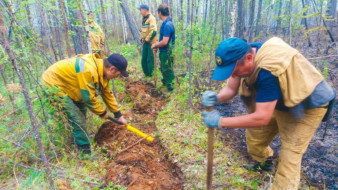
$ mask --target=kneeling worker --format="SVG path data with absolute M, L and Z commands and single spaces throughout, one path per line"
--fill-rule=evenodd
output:
M 257 171 L 262 170 L 271 171 L 273 164 L 272 160 L 273 152 L 269 145 L 275 136 L 279 133 L 281 141 L 281 147 L 278 166 L 273 183 L 270 189 L 275 190 L 295 190 L 299 187 L 301 163 L 302 157 L 321 121 L 326 119 L 332 107 L 335 96 L 335 92 L 328 84 L 317 70 L 302 54 L 279 38 L 274 37 L 263 43 L 255 43 L 249 44 L 238 38 L 230 38 L 223 41 L 216 50 L 216 66 L 212 79 L 221 81 L 230 77 L 227 86 L 218 93 L 207 91 L 202 95 L 202 102 L 204 106 L 210 107 L 217 103 L 229 101 L 239 93 L 247 106 L 249 114 L 236 117 L 222 117 L 218 111 L 203 112 L 203 121 L 207 126 L 212 127 L 246 128 L 246 140 L 248 152 L 257 163 L 245 168 Z
M 126 125 L 127 123 L 120 111 L 114 96 L 108 85 L 110 79 L 117 78 L 120 74 L 125 77 L 128 77 L 127 68 L 127 60 L 122 55 L 116 54 L 112 54 L 106 59 L 101 59 L 98 54 L 87 54 L 83 55 L 78 55 L 75 57 L 63 60 L 53 64 L 42 74 L 42 81 L 49 86 L 54 86 L 61 89 L 62 99 L 65 101 L 63 107 L 73 128 L 73 133 L 78 149 L 84 153 L 89 154 L 91 153 L 89 137 L 86 131 L 85 123 L 87 107 L 94 113 L 104 119 L 108 119 L 108 112 L 103 105 L 100 104 L 97 96 L 100 95 L 110 111 L 114 113 L 115 118 Z

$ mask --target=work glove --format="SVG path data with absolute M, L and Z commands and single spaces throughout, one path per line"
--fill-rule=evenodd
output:
M 219 112 L 220 111 L 214 110 L 212 111 L 203 111 L 202 114 L 203 118 L 203 122 L 209 127 L 217 128 L 219 125 L 222 117 L 221 116 Z
M 217 98 L 217 94 L 215 92 L 211 91 L 205 91 L 202 96 L 202 105 L 207 107 L 211 107 L 215 105 L 216 104 L 218 99 Z

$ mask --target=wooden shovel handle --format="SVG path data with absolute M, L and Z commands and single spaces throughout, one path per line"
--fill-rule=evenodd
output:
M 208 129 L 208 155 L 207 172 L 207 190 L 211 190 L 212 188 L 212 182 L 213 164 L 213 158 L 214 140 L 214 128 L 210 127 Z M 208 111 L 212 111 L 213 109 L 213 107 L 208 107 L 207 109 Z

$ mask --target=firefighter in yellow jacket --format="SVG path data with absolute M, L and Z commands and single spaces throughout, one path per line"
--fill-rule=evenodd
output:
M 143 43 L 142 58 L 141 63 L 143 71 L 146 77 L 150 77 L 153 75 L 154 65 L 154 56 L 153 52 L 151 48 L 151 45 L 157 42 L 158 39 L 157 34 L 157 26 L 155 17 L 150 13 L 149 12 L 149 7 L 143 4 L 139 6 L 139 8 L 140 12 L 143 17 L 142 22 L 141 39 L 142 45 Z
M 273 151 L 269 145 L 276 135 L 280 134 L 281 147 L 278 166 L 273 183 L 270 189 L 275 190 L 298 190 L 302 157 L 308 146 L 310 141 L 321 122 L 326 120 L 332 108 L 335 97 L 335 91 L 328 84 L 317 70 L 303 55 L 279 38 L 274 37 L 264 43 L 247 43 L 243 40 L 238 38 L 230 38 L 223 41 L 215 51 L 217 64 L 212 79 L 221 81 L 230 77 L 226 86 L 217 94 L 211 91 L 206 91 L 202 96 L 202 105 L 209 107 L 213 106 L 217 103 L 229 101 L 239 93 L 247 106 L 249 114 L 236 117 L 224 117 L 216 110 L 203 112 L 203 121 L 209 127 L 246 128 L 246 140 L 248 152 L 257 163 L 245 166 L 247 169 L 257 171 L 271 171 L 273 167 L 272 157 Z
M 126 70 L 127 66 L 127 60 L 122 55 L 116 54 L 112 54 L 106 59 L 101 59 L 98 54 L 87 54 L 83 55 L 78 55 L 75 57 L 63 60 L 53 64 L 42 74 L 42 81 L 49 86 L 54 86 L 61 89 L 60 95 L 64 101 L 64 109 L 73 128 L 73 134 L 79 150 L 89 154 L 91 153 L 89 137 L 86 131 L 85 123 L 87 107 L 94 113 L 104 119 L 108 119 L 108 111 L 104 106 L 100 104 L 97 96 L 100 95 L 107 106 L 109 111 L 113 112 L 116 119 L 125 124 L 128 124 L 121 113 L 118 105 L 112 92 L 109 87 L 109 80 L 116 78 L 121 74 L 123 76 L 127 78 L 128 74 Z
M 92 12 L 89 12 L 88 15 L 88 21 L 89 35 L 91 43 L 92 53 L 97 53 L 101 56 L 102 56 L 102 52 L 104 49 L 104 39 L 105 37 L 103 32 L 100 26 L 95 22 L 94 21 L 94 16 Z

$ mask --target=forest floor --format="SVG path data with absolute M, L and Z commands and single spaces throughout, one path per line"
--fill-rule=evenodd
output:
M 151 143 L 141 139 L 140 137 L 120 126 L 112 122 L 106 122 L 101 127 L 95 136 L 95 140 L 105 154 L 110 160 L 105 166 L 107 172 L 105 178 L 106 184 L 112 183 L 124 186 L 131 190 L 164 189 L 170 189 L 174 190 L 182 189 L 183 177 L 181 170 L 174 164 L 168 161 L 168 156 L 165 150 L 160 143 Z M 126 113 L 126 117 L 134 124 L 137 124 L 137 128 L 148 134 L 154 134 L 156 131 L 155 121 L 159 112 L 165 104 L 165 97 L 157 91 L 154 90 L 152 85 L 139 82 L 132 82 L 128 81 L 126 85 L 126 90 L 123 94 L 119 94 L 119 99 L 122 101 L 133 103 L 132 112 Z

